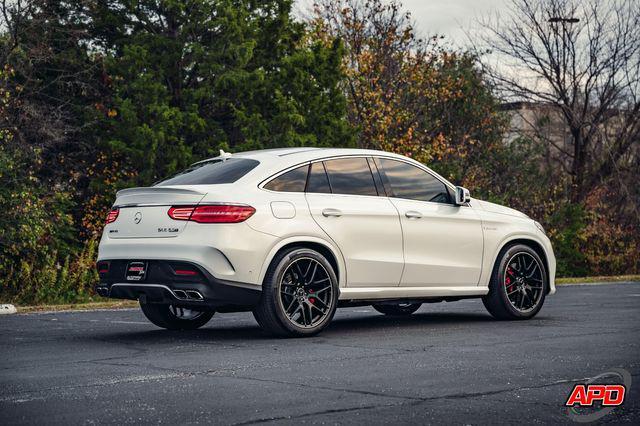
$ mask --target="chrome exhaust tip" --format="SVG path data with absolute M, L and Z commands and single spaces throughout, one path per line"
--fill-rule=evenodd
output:
M 171 290 L 172 294 L 179 300 L 192 301 L 202 301 L 205 299 L 200 292 L 195 290 Z
M 189 298 L 185 291 L 181 290 L 173 290 L 172 292 L 175 297 L 181 300 L 188 300 Z
M 202 300 L 204 299 L 201 293 L 195 290 L 186 290 L 185 292 L 189 299 L 198 300 Z

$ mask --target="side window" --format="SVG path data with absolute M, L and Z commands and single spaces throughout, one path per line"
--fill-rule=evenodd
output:
M 366 158 L 360 157 L 355 158 L 347 158 L 325 161 L 324 163 L 328 176 L 331 189 L 334 194 L 366 195 L 378 196 L 371 171 Z
M 391 196 L 395 197 L 421 201 L 437 202 L 442 203 L 450 203 L 450 199 L 449 194 L 445 185 L 426 171 L 414 166 L 401 161 L 379 158 L 376 160 L 381 166 L 392 192 Z
M 283 174 L 277 177 L 266 184 L 264 188 L 274 191 L 283 192 L 304 192 L 308 173 L 309 165 L 304 165 Z
M 322 162 L 317 162 L 313 164 L 312 162 L 306 189 L 306 192 L 315 193 L 331 193 L 331 189 L 325 169 L 325 168 Z

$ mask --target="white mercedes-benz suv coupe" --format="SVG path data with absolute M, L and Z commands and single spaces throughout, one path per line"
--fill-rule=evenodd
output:
M 169 329 L 195 329 L 207 323 L 215 312 L 251 311 L 262 328 L 277 336 L 308 336 L 320 332 L 331 320 L 337 307 L 370 305 L 386 315 L 407 315 L 416 311 L 422 303 L 481 297 L 490 314 L 499 319 L 529 319 L 541 309 L 546 295 L 554 293 L 555 257 L 542 225 L 516 210 L 472 198 L 465 188 L 455 186 L 422 164 L 407 157 L 380 151 L 349 149 L 289 148 L 229 154 L 198 162 L 185 171 L 149 187 L 120 190 L 108 216 L 99 248 L 97 267 L 100 279 L 96 292 L 105 297 L 138 300 L 146 317 L 157 326 Z

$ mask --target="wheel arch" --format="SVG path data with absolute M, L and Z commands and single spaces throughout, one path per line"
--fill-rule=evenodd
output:
M 549 261 L 545 249 L 541 243 L 532 238 L 519 236 L 508 239 L 502 243 L 496 252 L 492 265 L 492 271 L 498 261 L 499 261 L 498 256 L 503 250 L 503 249 L 509 245 L 520 244 L 526 245 L 535 251 L 541 258 L 544 264 L 544 268 L 547 281 L 547 294 L 549 293 L 551 288 L 550 278 Z
M 344 260 L 340 251 L 330 243 L 317 237 L 307 237 L 299 236 L 285 239 L 276 244 L 270 251 L 262 266 L 260 274 L 260 283 L 263 283 L 267 271 L 271 263 L 276 256 L 283 251 L 293 248 L 307 248 L 315 250 L 325 256 L 334 269 L 338 279 L 339 287 L 343 287 L 346 282 L 346 276 L 344 264 Z

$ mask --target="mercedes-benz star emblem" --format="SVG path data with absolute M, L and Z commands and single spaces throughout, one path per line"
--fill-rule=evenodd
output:
M 142 213 L 138 211 L 134 216 L 134 220 L 135 224 L 139 224 L 141 222 L 142 218 Z

